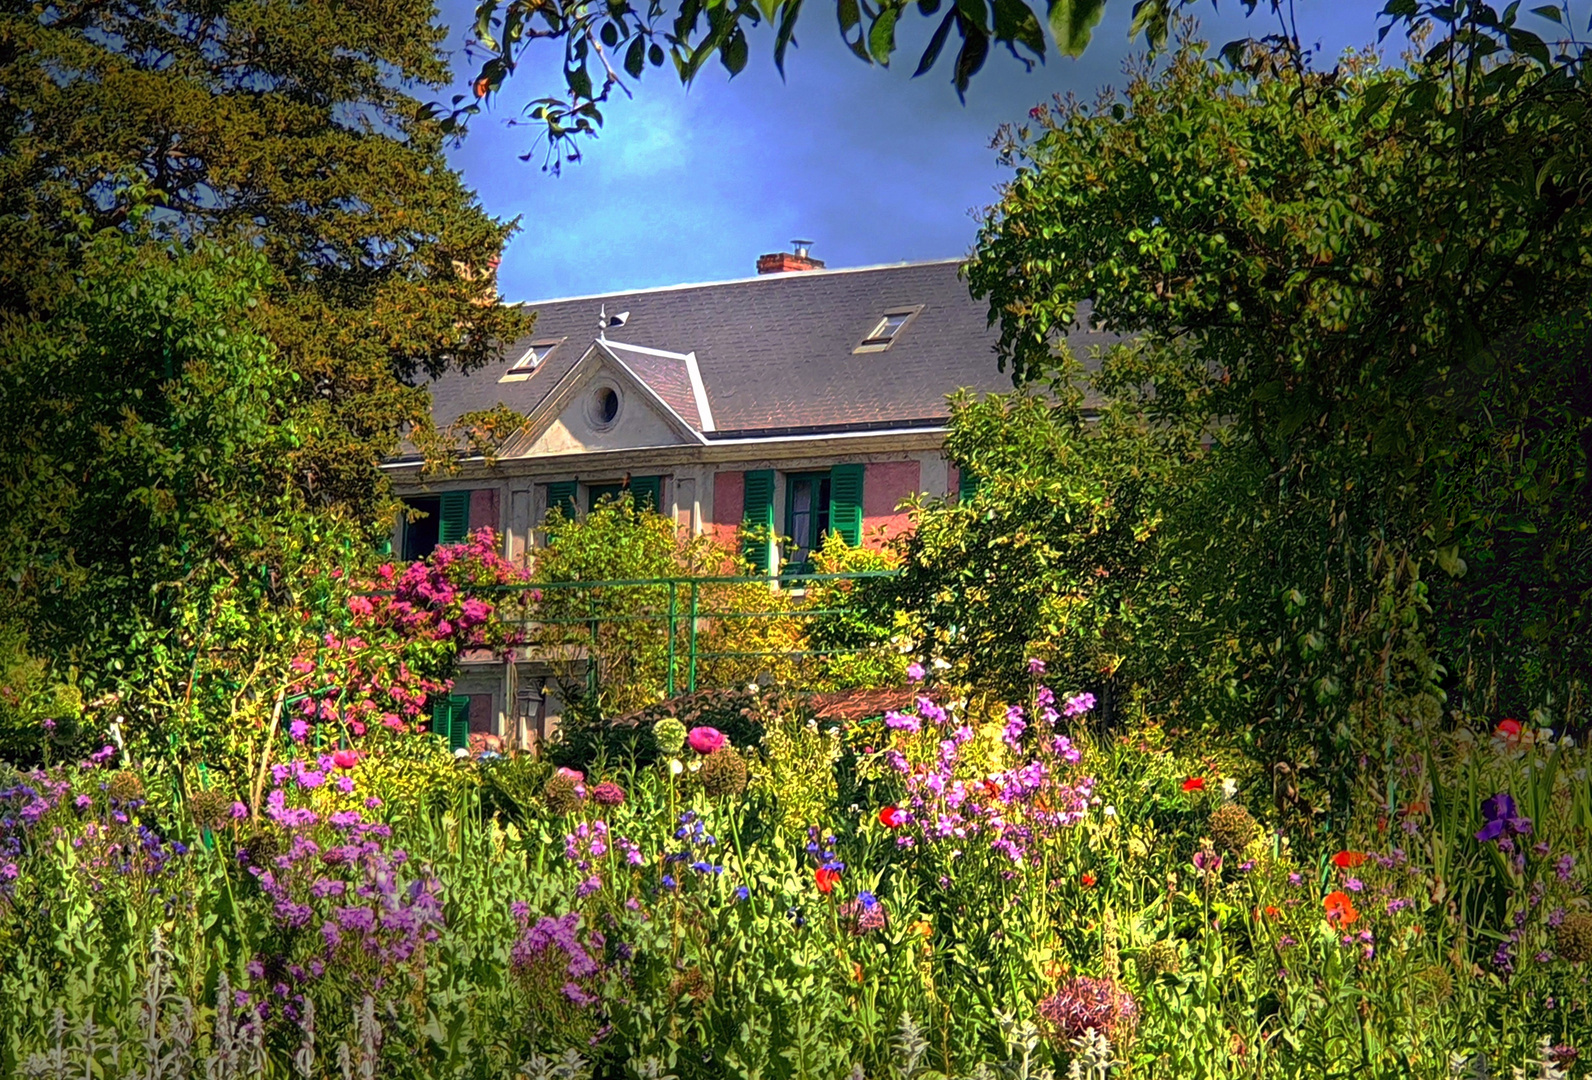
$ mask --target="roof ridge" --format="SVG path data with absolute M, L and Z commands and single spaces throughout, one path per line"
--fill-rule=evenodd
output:
M 636 289 L 626 289 L 597 293 L 507 302 L 508 306 L 531 306 L 627 296 L 632 296 L 786 279 L 798 276 L 806 278 L 868 272 L 924 266 L 932 266 L 967 262 L 966 256 L 929 260 L 907 261 L 856 267 L 840 267 L 753 275 L 749 277 L 714 281 L 685 283 Z

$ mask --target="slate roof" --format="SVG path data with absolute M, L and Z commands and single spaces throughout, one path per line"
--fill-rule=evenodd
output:
M 538 316 L 532 334 L 505 350 L 502 362 L 465 375 L 451 372 L 430 386 L 436 422 L 448 424 L 462 414 L 502 403 L 524 414 L 533 411 L 590 347 L 597 335 L 600 309 L 612 316 L 628 311 L 624 325 L 607 330 L 610 341 L 684 354 L 694 351 L 716 428 L 708 437 L 932 425 L 948 417 L 947 396 L 961 387 L 984 393 L 1011 390 L 1010 377 L 998 370 L 994 349 L 998 330 L 986 325 L 986 304 L 973 300 L 957 272 L 961 259 L 865 268 L 772 274 L 741 280 L 529 303 Z M 688 380 L 678 364 L 635 362 L 637 353 L 623 352 L 626 363 L 695 428 L 701 426 Z M 853 351 L 887 311 L 910 307 L 921 309 L 887 350 L 857 354 Z M 534 341 L 565 338 L 527 380 L 504 383 L 497 381 Z M 1087 357 L 1089 345 L 1113 343 L 1115 336 L 1085 331 L 1068 339 L 1077 355 Z

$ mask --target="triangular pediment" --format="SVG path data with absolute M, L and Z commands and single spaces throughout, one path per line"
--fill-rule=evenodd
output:
M 528 417 L 525 429 L 502 450 L 501 457 L 525 458 L 621 450 L 660 448 L 701 442 L 703 437 L 623 360 L 625 347 L 609 347 L 607 342 L 596 341 L 562 380 L 556 390 Z

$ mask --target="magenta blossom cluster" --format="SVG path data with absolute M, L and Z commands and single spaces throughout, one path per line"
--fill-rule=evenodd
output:
M 302 742 L 318 724 L 329 724 L 358 737 L 377 724 L 401 731 L 414 730 L 421 722 L 428 697 L 448 688 L 449 683 L 424 677 L 415 669 L 413 650 L 443 644 L 459 649 L 488 649 L 502 653 L 518 645 L 524 635 L 513 620 L 494 619 L 494 605 L 477 594 L 486 588 L 523 582 L 528 574 L 498 554 L 498 538 L 491 529 L 480 529 L 462 543 L 438 547 L 429 558 L 400 569 L 389 563 L 380 567 L 376 578 L 346 600 L 350 624 L 342 633 L 328 632 L 291 662 L 296 680 L 289 688 L 295 714 L 287 722 L 290 736 Z
M 1080 755 L 1068 738 L 1053 729 L 1060 715 L 1053 707 L 1054 695 L 1041 686 L 1035 696 L 1035 711 L 1048 738 L 1033 744 L 1023 738 L 1029 726 L 1024 709 L 1015 706 L 1008 711 L 1003 739 L 1012 750 L 1025 753 L 1013 767 L 984 776 L 963 775 L 962 748 L 973 736 L 972 729 L 926 697 L 918 699 L 915 717 L 896 714 L 891 728 L 910 734 L 926 734 L 934 741 L 932 760 L 914 765 L 900 749 L 887 750 L 886 761 L 905 778 L 905 794 L 900 804 L 899 846 L 910 847 L 922 843 L 960 843 L 978 837 L 1016 865 L 1023 865 L 1034 841 L 1076 824 L 1086 814 L 1095 785 L 1092 777 L 1071 775 Z
M 606 942 L 600 931 L 592 930 L 581 939 L 579 913 L 571 912 L 560 917 L 542 916 L 532 924 L 528 905 L 516 902 L 511 911 L 522 929 L 511 949 L 510 966 L 514 975 L 533 992 L 552 990 L 577 1006 L 588 1007 L 599 1002 L 598 981 L 605 970 L 601 958 Z

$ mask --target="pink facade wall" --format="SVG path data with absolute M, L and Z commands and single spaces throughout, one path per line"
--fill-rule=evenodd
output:
M 716 542 L 734 548 L 744 515 L 745 507 L 745 473 L 737 472 L 715 472 L 713 483 L 711 529 L 712 537 Z
M 863 529 L 865 546 L 878 547 L 911 527 L 910 515 L 897 507 L 910 496 L 920 490 L 921 468 L 917 460 L 869 463 L 865 468 L 863 491 Z
M 470 497 L 469 526 L 471 532 L 484 527 L 490 528 L 501 534 L 502 529 L 498 488 L 474 489 Z

